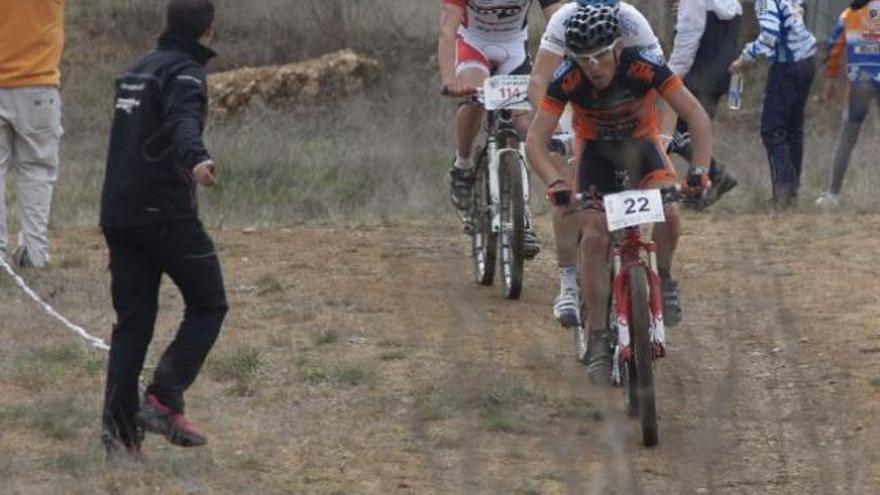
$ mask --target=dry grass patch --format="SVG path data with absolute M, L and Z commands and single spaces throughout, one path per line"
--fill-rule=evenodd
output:
M 92 350 L 88 350 L 78 342 L 51 344 L 13 355 L 5 361 L 5 365 L 0 367 L 11 378 L 11 382 L 23 387 L 33 392 L 43 392 L 68 380 L 79 377 L 97 378 L 105 365 L 105 357 Z
M 257 293 L 258 296 L 264 296 L 272 294 L 280 294 L 284 292 L 284 287 L 275 275 L 267 274 L 261 277 L 256 281 Z
M 250 346 L 243 346 L 222 353 L 216 357 L 208 359 L 208 371 L 213 379 L 223 382 L 234 382 L 231 391 L 239 396 L 252 396 L 256 393 L 259 381 L 269 367 L 262 349 Z
M 331 328 L 329 329 L 323 329 L 313 336 L 313 342 L 315 346 L 322 346 L 332 344 L 339 342 L 340 338 L 340 332 L 335 329 Z
M 354 387 L 364 385 L 374 385 L 377 380 L 377 373 L 375 369 L 370 367 L 364 366 L 351 365 L 340 367 L 332 367 L 312 366 L 307 368 L 303 373 L 303 379 L 307 384 L 318 386 L 325 385 L 329 385 L 341 387 Z
M 381 361 L 394 361 L 406 359 L 407 355 L 406 351 L 402 349 L 383 352 L 378 356 Z

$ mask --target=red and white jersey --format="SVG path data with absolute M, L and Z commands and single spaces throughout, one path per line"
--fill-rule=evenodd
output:
M 464 14 L 459 32 L 460 35 L 466 38 L 474 37 L 486 40 L 501 41 L 525 41 L 527 37 L 527 22 L 528 12 L 533 0 L 442 0 L 446 4 L 457 5 L 464 9 Z M 563 2 L 561 0 L 537 0 L 542 8 Z

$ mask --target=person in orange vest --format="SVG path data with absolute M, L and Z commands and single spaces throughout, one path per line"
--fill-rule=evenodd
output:
M 17 172 L 16 191 L 21 228 L 13 260 L 20 267 L 43 268 L 49 260 L 47 232 L 52 194 L 58 171 L 59 161 L 58 152 L 62 132 L 59 66 L 64 42 L 64 0 L 0 0 L 0 114 L 0 256 L 5 256 L 8 244 L 5 204 L 5 178 L 10 166 Z
M 819 207 L 835 207 L 839 205 L 843 180 L 854 148 L 857 143 L 862 124 L 866 117 L 873 100 L 880 106 L 880 0 L 855 0 L 841 15 L 829 43 L 829 55 L 827 63 L 828 82 L 824 95 L 831 100 L 838 94 L 838 77 L 842 71 L 844 53 L 846 57 L 846 65 L 848 102 L 844 109 L 843 117 L 832 160 L 832 173 L 828 190 L 822 193 L 816 202 Z

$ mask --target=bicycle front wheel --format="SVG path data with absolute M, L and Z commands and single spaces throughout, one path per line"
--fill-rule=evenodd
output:
M 514 153 L 509 152 L 503 154 L 501 159 L 500 174 L 501 231 L 498 240 L 498 248 L 501 267 L 503 296 L 508 299 L 518 299 L 521 293 L 523 281 L 524 261 L 525 207 L 523 193 L 523 177 L 518 155 Z
M 629 359 L 620 359 L 618 365 L 618 369 L 620 384 L 623 390 L 625 410 L 630 417 L 636 418 L 639 414 L 638 403 L 637 378 L 635 368 L 635 364 L 631 358 Z M 608 324 L 609 328 L 613 328 L 613 340 L 615 343 L 619 341 L 619 329 L 616 323 L 617 313 L 617 303 L 612 294 L 609 298 L 608 311 Z M 614 282 L 612 277 L 611 287 L 613 287 Z
M 484 147 L 478 155 L 475 172 L 475 195 L 471 219 L 473 226 L 473 230 L 471 234 L 472 244 L 473 271 L 476 282 L 482 285 L 492 285 L 494 280 L 496 264 L 497 235 L 492 230 L 492 215 L 488 160 Z
M 654 349 L 650 334 L 651 315 L 648 296 L 648 280 L 645 266 L 636 265 L 629 268 L 630 327 L 633 355 L 630 362 L 634 372 L 629 373 L 627 378 L 631 381 L 628 387 L 633 387 L 637 401 L 638 414 L 642 430 L 643 444 L 648 447 L 656 445 L 659 440 L 653 374 Z

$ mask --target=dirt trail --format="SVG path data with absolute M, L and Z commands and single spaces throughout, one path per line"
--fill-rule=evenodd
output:
M 526 290 L 520 302 L 502 301 L 497 288 L 480 287 L 471 282 L 466 241 L 451 224 L 413 224 L 335 236 L 333 242 L 353 246 L 336 261 L 347 271 L 371 270 L 380 275 L 364 287 L 355 280 L 334 279 L 347 297 L 388 308 L 374 328 L 386 338 L 399 339 L 414 353 L 389 380 L 402 402 L 391 417 L 376 418 L 378 424 L 403 420 L 406 428 L 361 461 L 378 476 L 378 489 L 419 493 L 552 493 L 867 494 L 880 492 L 880 466 L 877 462 L 877 378 L 880 374 L 877 291 L 879 285 L 871 254 L 880 244 L 869 235 L 880 223 L 879 218 L 791 217 L 750 216 L 727 218 L 699 216 L 688 219 L 677 271 L 682 284 L 687 320 L 670 332 L 671 352 L 657 373 L 662 444 L 650 451 L 639 446 L 635 424 L 618 415 L 600 420 L 582 369 L 573 361 L 570 336 L 550 321 L 550 305 L 556 289 L 553 265 L 547 252 L 528 267 Z M 379 474 L 384 471 L 404 480 L 395 487 Z M 617 396 L 611 409 L 622 413 Z
M 675 271 L 682 287 L 686 320 L 669 332 L 669 353 L 656 372 L 661 434 L 659 447 L 642 449 L 635 423 L 624 417 L 619 393 L 610 399 L 610 416 L 573 357 L 572 337 L 551 320 L 551 304 L 557 288 L 551 246 L 527 267 L 525 291 L 520 302 L 503 301 L 498 290 L 472 283 L 467 240 L 452 221 L 407 221 L 386 226 L 300 227 L 270 232 L 215 231 L 224 263 L 232 308 L 222 338 L 203 375 L 188 398 L 192 417 L 213 434 L 211 445 L 198 456 L 166 448 L 160 440 L 149 439 L 147 454 L 172 457 L 140 473 L 140 488 L 173 492 L 339 494 L 749 494 L 880 494 L 880 417 L 876 405 L 880 396 L 880 271 L 876 266 L 878 216 L 732 216 L 688 215 Z M 44 440 L 38 428 L 12 414 L 27 395 L 9 363 L 9 378 L 1 378 L 0 418 L 9 439 L 22 439 L 6 446 L 35 461 L 5 466 L 14 493 L 32 486 L 41 494 L 76 486 L 83 493 L 108 490 L 130 474 L 91 466 L 72 478 L 45 467 L 55 452 L 95 443 L 94 421 L 84 419 L 80 431 L 60 440 Z M 61 271 L 32 279 L 64 313 L 95 328 L 109 328 L 105 258 L 96 232 L 75 232 L 59 237 L 59 251 L 86 253 L 61 261 Z M 70 338 L 22 303 L 2 306 L 2 316 L 22 324 L 0 329 L 0 336 L 11 341 L 33 334 L 33 341 L 20 341 L 21 352 L 70 342 Z M 96 417 L 100 391 L 93 379 L 46 376 L 43 392 L 90 398 L 87 417 Z M 254 348 L 264 364 L 248 387 L 233 387 L 229 357 L 247 356 Z M 173 290 L 166 288 L 157 342 L 168 342 L 180 302 Z M 19 298 L 8 284 L 0 287 L 7 298 Z M 541 218 L 541 235 L 549 240 L 549 225 Z

